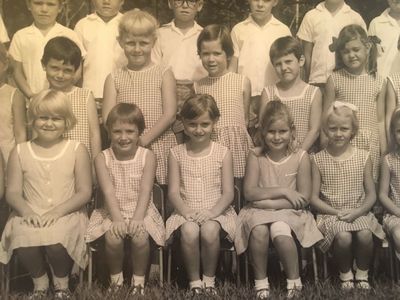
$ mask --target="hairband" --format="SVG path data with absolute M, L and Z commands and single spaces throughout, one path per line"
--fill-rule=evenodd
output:
M 358 108 L 354 104 L 346 102 L 338 101 L 334 101 L 332 105 L 335 108 L 346 107 L 350 109 L 354 112 L 358 112 Z

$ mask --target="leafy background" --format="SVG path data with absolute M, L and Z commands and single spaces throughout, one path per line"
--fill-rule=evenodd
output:
M 248 7 L 247 0 L 205 0 L 205 4 L 203 9 L 198 16 L 198 23 L 204 26 L 213 23 L 221 23 L 231 27 L 248 16 Z M 274 15 L 288 25 L 294 33 L 296 32 L 301 20 L 305 13 L 322 0 L 280 0 L 278 5 L 274 10 Z M 0 0 L 0 7 L 10 38 L 19 29 L 32 23 L 32 19 L 26 6 L 26 0 Z M 63 10 L 59 17 L 59 22 L 69 27 L 73 28 L 77 21 L 92 10 L 90 0 L 65 0 L 63 6 Z M 168 9 L 167 0 L 125 0 L 123 11 L 135 8 L 145 9 L 156 15 L 161 24 L 169 22 L 172 17 L 171 11 Z M 380 14 L 387 6 L 387 0 L 347 0 L 346 2 L 363 16 L 367 24 L 376 16 Z

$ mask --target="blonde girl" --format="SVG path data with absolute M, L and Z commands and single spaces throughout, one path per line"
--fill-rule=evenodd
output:
M 6 199 L 12 210 L 1 239 L 0 248 L 0 262 L 4 264 L 8 263 L 15 251 L 22 264 L 31 275 L 34 287 L 32 298 L 45 296 L 49 291 L 49 281 L 46 264 L 50 264 L 53 275 L 54 291 L 53 299 L 67 299 L 72 296 L 68 288 L 68 280 L 73 263 L 84 269 L 87 263 L 87 251 L 84 236 L 86 230 L 87 220 L 85 205 L 91 198 L 91 168 L 88 153 L 85 147 L 77 141 L 63 139 L 63 134 L 74 126 L 75 118 L 67 98 L 64 93 L 50 90 L 44 90 L 34 97 L 28 109 L 29 122 L 32 127 L 35 138 L 30 141 L 17 145 L 11 153 L 8 166 Z

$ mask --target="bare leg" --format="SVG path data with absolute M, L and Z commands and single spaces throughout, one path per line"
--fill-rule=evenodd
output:
M 218 262 L 220 247 L 220 233 L 221 227 L 219 223 L 215 221 L 209 221 L 200 226 L 201 238 L 201 255 L 203 270 L 204 275 L 211 277 L 216 275 L 215 274 Z
M 345 273 L 349 272 L 352 266 L 353 261 L 352 246 L 352 232 L 339 232 L 335 237 L 333 243 L 333 250 L 335 259 L 338 264 L 339 270 L 341 273 Z
M 391 232 L 391 235 L 394 242 L 396 252 L 399 253 L 400 253 L 400 225 L 399 225 L 395 227 L 394 227 Z
M 22 247 L 24 248 L 20 248 L 16 249 L 18 257 L 24 266 L 33 278 L 38 278 L 42 276 L 46 273 L 45 262 L 43 254 L 40 248 L 38 247 Z
M 250 234 L 249 241 L 248 249 L 251 262 L 254 272 L 255 279 L 257 280 L 266 278 L 267 274 L 268 249 L 269 245 L 269 230 L 267 225 L 259 225 L 254 227 Z
M 131 255 L 132 259 L 133 267 L 132 267 L 134 275 L 143 276 L 145 275 L 149 262 L 150 254 L 150 249 L 149 236 L 147 232 L 146 232 L 141 235 L 137 237 L 133 237 L 131 240 L 131 245 L 132 249 Z
M 64 277 L 68 276 L 72 268 L 73 262 L 72 258 L 69 255 L 66 249 L 60 244 L 55 244 L 57 245 L 53 245 L 47 246 L 45 248 L 46 252 L 49 262 L 56 277 Z
M 299 271 L 298 254 L 296 245 L 292 237 L 281 235 L 274 238 L 273 243 L 278 253 L 281 262 L 282 262 L 286 275 L 288 279 L 298 279 L 300 275 L 299 276 Z
M 180 227 L 181 233 L 181 240 L 180 238 L 183 259 L 188 277 L 189 281 L 193 281 L 200 280 L 200 248 L 199 246 L 200 242 L 199 238 L 200 234 L 200 228 L 198 224 L 193 222 L 186 222 Z
M 370 230 L 363 230 L 355 233 L 355 237 L 357 242 L 357 246 L 355 248 L 355 256 L 357 268 L 363 270 L 368 270 L 372 259 L 373 253 L 373 241 L 372 234 Z
M 105 233 L 105 251 L 107 259 L 107 264 L 112 275 L 115 274 L 122 272 L 124 253 L 124 240 L 116 237 L 109 231 Z

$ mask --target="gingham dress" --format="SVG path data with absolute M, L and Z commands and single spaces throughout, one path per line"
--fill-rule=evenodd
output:
M 139 106 L 144 116 L 146 128 L 144 134 L 156 124 L 163 114 L 163 103 L 161 91 L 163 75 L 166 69 L 163 65 L 154 65 L 147 69 L 140 71 L 136 71 L 128 70 L 126 67 L 113 72 L 112 75 L 117 93 L 116 103 L 133 103 Z M 161 184 L 166 184 L 167 172 L 167 160 L 170 149 L 177 144 L 175 137 L 171 129 L 167 129 L 164 133 L 151 143 L 149 147 L 153 150 L 157 161 L 157 169 L 156 174 L 157 182 Z
M 85 145 L 90 155 L 92 154 L 91 150 L 90 137 L 90 132 L 89 128 L 88 115 L 87 103 L 91 92 L 89 89 L 83 88 L 74 87 L 72 91 L 66 94 L 71 103 L 73 112 L 76 118 L 77 122 L 74 128 L 64 134 L 64 136 L 72 140 L 76 140 L 80 142 Z
M 122 216 L 128 225 L 133 216 L 137 205 L 140 189 L 140 185 L 147 153 L 151 150 L 139 147 L 133 159 L 125 161 L 121 161 L 116 158 L 111 147 L 102 151 L 111 181 L 115 190 L 115 196 Z M 165 237 L 165 228 L 162 218 L 154 204 L 151 196 L 144 222 L 145 229 L 157 245 L 164 245 Z M 91 242 L 102 236 L 111 228 L 112 223 L 111 216 L 105 208 L 95 209 L 91 216 L 85 238 L 87 242 Z
M 12 109 L 13 103 L 13 99 L 17 88 L 11 86 L 7 84 L 3 84 L 0 88 L 0 143 L 0 151 L 1 151 L 4 163 L 3 164 L 4 170 L 6 170 L 9 155 L 11 151 L 14 147 L 16 143 L 14 133 L 14 121 Z
M 271 85 L 264 88 L 268 98 L 267 102 L 274 100 L 278 100 L 282 101 L 286 105 L 287 105 L 291 112 L 294 120 L 294 124 L 296 129 L 296 138 L 300 146 L 302 144 L 309 130 L 309 124 L 311 112 L 311 108 L 313 100 L 318 89 L 317 87 L 310 85 L 306 85 L 303 90 L 301 94 L 296 96 L 290 97 L 284 97 L 280 95 L 276 85 Z
M 377 114 L 376 110 L 377 98 L 380 93 L 384 83 L 384 79 L 378 75 L 374 76 L 369 74 L 357 75 L 351 74 L 344 69 L 340 69 L 331 75 L 334 83 L 335 89 L 336 100 L 352 103 L 358 107 L 359 131 L 357 135 L 351 142 L 354 146 L 364 150 L 369 151 L 373 167 L 373 178 L 376 183 L 378 180 L 380 155 L 380 144 Z
M 313 157 L 315 163 L 320 173 L 321 178 L 320 199 L 332 207 L 339 210 L 350 209 L 360 207 L 365 199 L 364 184 L 364 170 L 369 155 L 367 151 L 353 147 L 351 156 L 343 160 L 334 159 L 326 150 L 322 150 Z M 380 224 L 370 211 L 367 215 L 359 217 L 351 223 L 338 220 L 337 215 L 317 215 L 317 226 L 324 236 L 324 240 L 319 245 L 322 251 L 326 252 L 329 248 L 337 233 L 345 231 L 358 231 L 368 229 L 379 239 L 383 239 L 385 235 Z
M 389 167 L 390 177 L 390 182 L 389 197 L 394 203 L 398 207 L 400 207 L 400 155 L 397 153 L 388 153 L 384 158 L 387 163 Z M 387 233 L 390 233 L 396 226 L 400 225 L 400 218 L 394 215 L 386 213 L 383 219 L 383 226 Z
M 390 75 L 389 74 L 388 79 L 391 83 L 394 89 L 396 97 L 396 106 L 399 106 L 400 104 L 400 73 L 394 73 Z
M 223 160 L 228 150 L 226 147 L 212 141 L 210 153 L 201 157 L 192 157 L 188 155 L 185 144 L 179 145 L 171 149 L 171 153 L 177 161 L 179 165 L 180 177 L 180 195 L 184 203 L 191 209 L 196 210 L 210 209 L 215 206 L 217 202 L 221 199 L 222 193 L 222 168 Z M 237 218 L 237 216 L 232 206 L 229 206 L 224 213 L 213 219 L 220 224 L 222 228 L 227 234 L 227 238 L 230 242 L 234 240 Z M 187 221 L 185 218 L 176 212 L 173 212 L 166 222 L 166 240 L 170 239 L 174 231 Z
M 323 238 L 316 225 L 313 215 L 306 210 L 285 209 L 273 210 L 253 208 L 248 204 L 239 212 L 239 219 L 235 241 L 235 247 L 238 254 L 243 253 L 247 248 L 250 235 L 254 227 L 263 224 L 270 224 L 278 221 L 282 221 L 289 225 L 298 240 L 303 247 L 309 247 Z M 265 188 L 274 187 L 282 187 L 297 190 L 296 181 L 298 169 L 305 152 L 304 150 L 300 150 L 290 155 L 280 162 L 275 162 L 266 155 L 263 154 L 261 148 L 257 148 L 253 150 L 258 160 L 258 166 L 260 174 L 258 186 Z
M 244 76 L 230 72 L 220 77 L 206 77 L 194 83 L 195 93 L 208 94 L 214 97 L 220 111 L 220 117 L 215 127 L 212 136 L 213 140 L 229 148 L 232 153 L 234 166 L 234 177 L 239 178 L 244 176 L 246 160 L 249 148 L 253 147 L 252 141 L 247 131 L 245 121 L 245 116 L 243 99 L 244 81 Z

